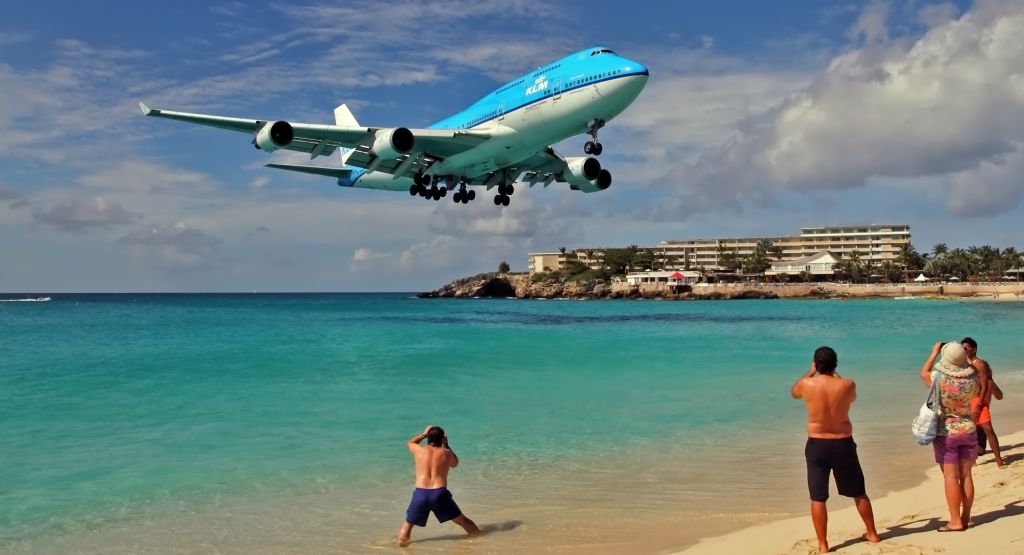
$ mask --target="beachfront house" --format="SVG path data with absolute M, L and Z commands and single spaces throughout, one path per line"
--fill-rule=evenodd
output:
M 652 284 L 663 284 L 671 286 L 688 285 L 696 283 L 700 280 L 701 276 L 700 272 L 668 270 L 669 271 L 653 271 L 633 272 L 626 274 L 626 281 L 629 285 Z
M 832 278 L 835 273 L 835 268 L 841 259 L 835 254 L 827 250 L 822 250 L 815 254 L 794 260 L 773 261 L 770 268 L 765 272 L 765 276 L 800 276 L 805 272 L 814 278 Z

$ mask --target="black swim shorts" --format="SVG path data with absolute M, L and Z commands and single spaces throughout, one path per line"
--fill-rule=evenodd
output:
M 434 513 L 438 521 L 443 523 L 458 517 L 462 514 L 451 493 L 447 488 L 425 489 L 416 487 L 406 514 L 406 521 L 420 527 L 425 526 L 430 512 Z
M 825 502 L 829 496 L 829 473 L 833 472 L 839 494 L 848 497 L 860 497 L 866 495 L 864 477 L 856 451 L 856 444 L 851 437 L 837 439 L 808 438 L 805 451 L 808 487 L 811 500 Z

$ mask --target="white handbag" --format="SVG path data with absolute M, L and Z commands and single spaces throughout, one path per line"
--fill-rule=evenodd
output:
M 912 434 L 919 445 L 928 445 L 935 439 L 941 414 L 940 394 L 938 386 L 939 378 L 935 378 L 926 401 L 921 407 L 917 416 L 913 419 L 912 426 Z

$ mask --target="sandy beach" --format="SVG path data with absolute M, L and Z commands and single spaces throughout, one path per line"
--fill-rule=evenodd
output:
M 833 495 L 829 501 L 829 523 L 828 540 L 834 552 L 856 554 L 880 554 L 985 553 L 1024 554 L 1024 430 L 999 436 L 1006 467 L 1001 469 L 996 466 L 990 453 L 980 457 L 974 472 L 976 494 L 972 527 L 963 533 L 937 533 L 936 529 L 946 522 L 948 514 L 942 493 L 942 478 L 938 467 L 929 468 L 925 482 L 916 487 L 874 498 L 873 504 L 878 530 L 883 542 L 871 544 L 861 539 L 864 532 L 863 524 L 850 500 Z M 737 553 L 800 554 L 818 553 L 809 514 L 750 527 L 724 536 L 706 539 L 679 553 L 689 555 Z

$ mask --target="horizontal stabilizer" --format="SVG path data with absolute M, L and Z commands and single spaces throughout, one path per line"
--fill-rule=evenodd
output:
M 347 179 L 351 176 L 352 168 L 335 168 L 312 166 L 270 163 L 264 165 L 267 167 L 310 174 L 326 176 L 342 179 Z

